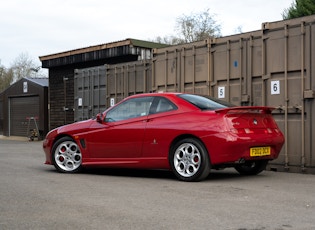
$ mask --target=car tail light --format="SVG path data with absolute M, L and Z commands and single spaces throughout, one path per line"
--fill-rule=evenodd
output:
M 232 133 L 237 134 L 268 134 L 277 133 L 278 135 L 279 131 L 278 129 L 265 128 L 261 129 L 242 128 L 232 128 L 230 129 Z

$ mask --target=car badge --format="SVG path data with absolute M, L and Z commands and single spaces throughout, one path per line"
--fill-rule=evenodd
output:
M 254 126 L 255 125 L 259 124 L 258 123 L 258 122 L 255 118 L 253 121 Z

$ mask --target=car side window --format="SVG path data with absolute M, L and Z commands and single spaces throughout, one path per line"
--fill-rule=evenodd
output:
M 115 107 L 107 112 L 105 119 L 106 122 L 112 122 L 125 120 L 129 119 L 148 115 L 150 108 L 151 105 L 154 98 L 152 97 L 143 97 L 141 98 L 133 98 L 126 101 Z
M 161 97 L 157 97 L 156 101 L 155 102 L 155 109 L 150 111 L 153 113 L 157 113 L 166 112 L 174 110 L 178 109 L 177 108 L 172 102 L 165 98 Z

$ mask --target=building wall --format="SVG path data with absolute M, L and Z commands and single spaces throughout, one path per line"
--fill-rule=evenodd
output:
M 49 123 L 50 129 L 52 129 L 65 124 L 73 123 L 74 119 L 74 72 L 73 68 L 54 68 L 49 70 L 49 105 L 50 111 L 49 109 L 50 125 Z
M 0 104 L 0 113 L 2 113 L 2 134 L 6 136 L 16 135 L 17 136 L 27 136 L 29 133 L 29 129 L 35 129 L 37 124 L 41 136 L 45 135 L 48 131 L 48 87 L 39 85 L 25 78 L 23 78 L 17 82 L 12 85 L 2 93 L 2 97 L 0 97 L 0 102 L 2 98 L 2 102 Z M 28 119 L 32 117 L 36 118 L 36 125 L 33 119 L 30 123 Z M 32 104 L 32 106 L 28 106 L 28 102 Z M 36 101 L 36 105 L 33 104 L 34 100 Z M 17 108 L 17 111 L 12 109 Z M 21 106 L 17 106 L 21 103 Z M 25 108 L 22 111 L 21 108 Z M 24 84 L 27 83 L 27 86 Z M 36 108 L 36 111 L 33 109 Z

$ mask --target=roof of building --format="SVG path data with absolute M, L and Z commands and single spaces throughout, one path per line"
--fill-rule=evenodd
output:
M 48 87 L 49 86 L 49 82 L 48 78 L 22 78 L 28 80 L 36 84 L 44 87 Z
M 48 55 L 42 56 L 39 57 L 40 61 L 44 61 L 59 58 L 73 55 L 86 53 L 96 51 L 113 48 L 115 47 L 126 46 L 140 47 L 145 48 L 151 49 L 158 48 L 162 48 L 170 45 L 168 45 L 154 42 L 145 41 L 136 39 L 127 38 L 127 39 L 109 43 L 97 45 L 81 48 L 76 49 Z

